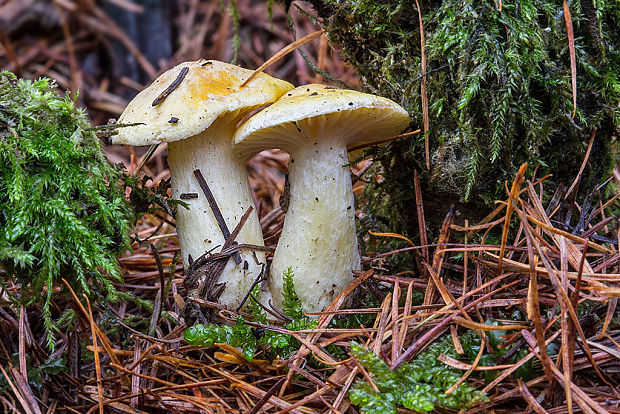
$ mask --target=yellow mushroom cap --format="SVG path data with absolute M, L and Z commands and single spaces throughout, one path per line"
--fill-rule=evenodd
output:
M 113 136 L 111 140 L 114 144 L 149 145 L 161 142 L 173 142 L 193 136 L 205 130 L 223 113 L 239 111 L 243 114 L 275 100 L 293 87 L 290 83 L 272 77 L 263 73 L 259 74 L 242 89 L 241 85 L 254 71 L 218 61 L 201 59 L 201 60 L 182 63 L 160 75 L 153 83 L 138 94 L 128 105 L 118 120 L 121 124 L 142 123 L 141 125 L 119 128 L 118 135 Z M 161 94 L 183 75 L 184 67 L 186 72 L 176 87 L 162 100 L 154 106 Z
M 253 116 L 239 128 L 234 137 L 234 155 L 241 159 L 248 159 L 262 150 L 270 148 L 280 148 L 289 152 L 295 149 L 326 137 L 336 140 L 342 140 L 347 147 L 370 143 L 396 135 L 409 125 L 410 119 L 408 113 L 396 103 L 386 98 L 350 90 L 339 89 L 317 84 L 311 84 L 298 87 L 284 94 L 274 103 Z

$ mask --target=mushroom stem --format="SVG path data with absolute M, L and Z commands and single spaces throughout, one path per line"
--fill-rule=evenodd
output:
M 181 193 L 198 193 L 198 199 L 183 200 L 188 203 L 189 209 L 181 207 L 177 209 L 176 218 L 177 231 L 184 264 L 187 271 L 189 254 L 194 260 L 206 252 L 224 244 L 225 239 L 211 208 L 193 172 L 196 168 L 201 171 L 217 203 L 229 230 L 234 229 L 247 209 L 254 204 L 251 191 L 248 183 L 245 165 L 235 160 L 232 153 L 231 141 L 235 123 L 223 116 L 214 122 L 210 127 L 199 134 L 184 140 L 168 143 L 168 158 L 171 174 L 172 197 L 179 200 Z M 218 302 L 233 307 L 237 307 L 250 288 L 261 270 L 261 265 L 257 264 L 252 251 L 240 250 L 241 264 L 237 266 L 233 260 L 229 260 L 218 281 L 227 283 Z M 236 242 L 263 246 L 263 239 L 257 214 L 253 212 L 236 238 Z M 265 263 L 264 253 L 257 251 L 256 256 L 261 263 Z
M 354 201 L 346 148 L 345 144 L 329 138 L 313 137 L 315 141 L 291 151 L 291 159 L 289 163 L 289 177 L 291 191 L 288 210 L 279 242 L 275 252 L 271 268 L 270 288 L 277 306 L 282 307 L 283 273 L 289 266 L 293 269 L 295 290 L 301 301 L 306 312 L 322 311 L 353 279 L 352 271 L 361 267 L 356 235 L 354 215 Z

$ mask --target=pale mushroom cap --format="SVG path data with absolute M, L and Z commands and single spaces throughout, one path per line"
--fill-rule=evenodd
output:
M 118 133 L 110 139 L 114 144 L 149 145 L 161 142 L 173 142 L 193 136 L 205 130 L 221 115 L 228 112 L 240 111 L 247 112 L 275 100 L 293 87 L 290 83 L 260 73 L 245 86 L 240 86 L 254 71 L 218 61 L 201 59 L 196 61 L 182 63 L 167 71 L 157 78 L 153 83 L 138 94 L 128 105 L 120 117 L 117 123 L 144 123 L 141 125 L 119 128 Z M 188 68 L 187 73 L 175 89 L 160 103 L 153 107 L 153 103 L 177 78 L 184 68 Z
M 350 90 L 339 89 L 317 84 L 311 84 L 298 87 L 284 94 L 273 104 L 257 113 L 241 126 L 234 136 L 234 154 L 241 159 L 248 159 L 262 150 L 270 148 L 280 148 L 289 152 L 320 137 L 330 136 L 334 139 L 342 139 L 347 147 L 368 143 L 396 135 L 409 125 L 410 119 L 408 113 L 396 103 L 386 98 Z

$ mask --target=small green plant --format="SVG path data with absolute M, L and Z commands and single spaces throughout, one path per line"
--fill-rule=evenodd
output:
M 17 79 L 13 73 L 0 72 L 0 284 L 13 302 L 20 306 L 41 304 L 48 348 L 54 349 L 54 331 L 58 329 L 52 318 L 51 301 L 55 287 L 61 286 L 60 277 L 65 278 L 76 292 L 97 295 L 100 299 L 113 300 L 119 296 L 111 280 L 122 280 L 116 256 L 120 250 L 129 246 L 129 235 L 134 217 L 121 184 L 122 173 L 107 162 L 99 141 L 83 110 L 77 107 L 73 98 L 59 95 L 54 82 L 46 78 L 33 81 Z M 11 281 L 20 285 L 19 293 L 10 293 L 6 288 Z
M 65 361 L 63 358 L 50 358 L 43 363 L 35 367 L 32 366 L 32 358 L 28 355 L 26 355 L 26 368 L 28 384 L 33 389 L 39 391 L 42 389 L 45 377 L 50 376 L 57 375 L 68 370 Z M 0 394 L 9 388 L 9 384 L 4 374 L 0 372 Z M 19 353 L 14 353 L 10 359 L 10 365 L 15 367 L 19 366 Z M 4 367 L 5 372 L 9 372 L 9 364 Z
M 492 366 L 509 363 L 516 363 L 530 353 L 526 346 L 522 345 L 518 349 L 513 346 L 509 347 L 505 345 L 507 333 L 505 330 L 493 330 L 486 333 L 489 346 L 493 349 L 493 353 L 486 353 L 481 357 L 479 365 L 484 366 Z M 522 379 L 526 381 L 530 380 L 541 374 L 541 366 L 535 364 L 536 359 L 531 359 L 514 371 L 513 376 L 518 379 Z M 467 357 L 471 360 L 475 358 L 480 348 L 481 342 L 479 336 L 466 336 L 461 341 Z M 483 371 L 484 379 L 488 383 L 494 380 L 499 373 L 493 369 L 488 371 Z M 488 325 L 499 325 L 498 321 L 493 319 L 489 319 L 484 322 Z M 556 344 L 550 343 L 547 349 L 550 355 L 554 355 L 553 348 Z M 513 313 L 513 320 L 521 320 L 519 312 Z M 512 356 L 508 357 L 509 352 Z
M 375 391 L 367 381 L 356 381 L 350 392 L 350 398 L 353 403 L 361 407 L 363 414 L 376 414 L 397 413 L 400 406 L 419 412 L 429 412 L 437 408 L 452 409 L 456 410 L 466 408 L 477 402 L 485 400 L 485 396 L 466 382 L 460 385 L 451 393 L 446 395 L 446 391 L 460 380 L 462 372 L 448 366 L 438 361 L 439 354 L 444 354 L 455 358 L 459 358 L 449 337 L 443 337 L 423 352 L 410 363 L 405 363 L 395 370 L 391 370 L 387 364 L 378 356 L 365 348 L 361 344 L 353 342 L 351 346 L 351 353 L 370 373 L 374 374 L 373 381 L 380 392 Z M 464 336 L 470 336 L 475 334 L 468 333 Z
M 216 343 L 224 343 L 239 348 L 248 362 L 253 359 L 258 349 L 262 348 L 269 349 L 273 357 L 287 357 L 299 348 L 300 342 L 290 335 L 248 325 L 243 317 L 238 316 L 235 325 L 209 324 L 208 325 L 196 324 L 185 331 L 184 338 L 189 344 L 202 347 L 210 348 Z M 301 302 L 294 289 L 293 280 L 294 276 L 290 266 L 283 274 L 284 282 L 283 297 L 284 295 L 283 313 L 292 320 L 285 324 L 284 328 L 293 331 L 316 328 L 318 321 L 308 318 L 303 312 Z M 266 326 L 270 325 L 265 312 L 254 299 L 260 295 L 260 287 L 255 285 L 248 306 L 252 321 Z

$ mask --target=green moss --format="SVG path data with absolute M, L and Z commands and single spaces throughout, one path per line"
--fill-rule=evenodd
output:
M 277 357 L 286 358 L 298 349 L 301 343 L 290 335 L 261 328 L 256 328 L 248 325 L 243 317 L 238 316 L 235 325 L 215 324 L 196 324 L 185 331 L 184 338 L 189 344 L 207 348 L 211 348 L 216 343 L 225 343 L 240 349 L 246 359 L 251 362 L 255 354 L 259 349 L 265 349 L 270 351 L 273 358 Z M 284 298 L 284 304 L 283 313 L 291 320 L 283 326 L 288 330 L 293 331 L 316 328 L 317 321 L 309 318 L 303 314 L 301 303 L 294 289 L 292 269 L 288 268 L 283 274 L 284 284 L 283 294 Z M 251 321 L 265 325 L 269 324 L 265 311 L 253 299 L 260 296 L 260 286 L 256 285 L 252 292 L 251 301 L 248 305 Z
M 486 397 L 466 382 L 460 385 L 451 393 L 446 396 L 445 391 L 458 382 L 463 373 L 436 360 L 442 354 L 458 359 L 459 357 L 455 350 L 450 337 L 446 336 L 436 342 L 418 356 L 410 363 L 405 363 L 395 370 L 390 370 L 389 366 L 379 357 L 357 343 L 352 343 L 351 353 L 370 373 L 374 375 L 372 379 L 379 392 L 374 391 L 367 381 L 359 381 L 354 384 L 350 392 L 350 398 L 353 403 L 361 407 L 362 412 L 366 414 L 392 413 L 396 414 L 399 406 L 420 412 L 430 412 L 437 408 L 457 410 L 464 409 L 478 402 L 484 401 Z M 476 334 L 470 332 L 465 334 L 464 338 L 472 337 Z
M 99 141 L 82 109 L 76 107 L 73 98 L 59 96 L 54 82 L 48 79 L 32 81 L 17 79 L 12 73 L 2 72 L 0 76 L 0 283 L 5 289 L 10 281 L 21 285 L 20 293 L 10 298 L 21 306 L 40 303 L 49 347 L 54 348 L 54 325 L 50 305 L 55 287 L 62 286 L 59 278 L 65 278 L 77 293 L 95 294 L 113 300 L 117 294 L 111 280 L 122 280 L 116 256 L 120 249 L 128 247 L 133 215 L 124 194 L 124 187 L 120 185 L 121 173 L 107 162 Z
M 620 3 L 614 0 L 571 2 L 577 64 L 577 113 L 573 121 L 569 49 L 561 2 L 546 0 L 504 2 L 501 12 L 494 0 L 468 2 L 448 1 L 420 1 L 426 42 L 427 80 L 430 126 L 431 171 L 425 168 L 424 136 L 420 135 L 408 141 L 393 143 L 387 151 L 375 151 L 374 158 L 380 161 L 382 181 L 368 187 L 369 217 L 381 228 L 413 236 L 416 232 L 413 186 L 413 171 L 419 170 L 429 220 L 441 220 L 452 202 L 469 202 L 469 212 L 475 213 L 481 205 L 505 197 L 504 180 L 510 180 L 522 162 L 540 166 L 538 176 L 551 172 L 555 183 L 570 183 L 579 169 L 592 128 L 598 128 L 594 147 L 580 188 L 587 188 L 606 179 L 619 156 L 611 144 L 620 124 L 620 33 L 616 28 L 620 15 Z M 403 105 L 411 115 L 415 129 L 423 125 L 420 91 L 422 70 L 418 12 L 414 2 L 402 0 L 375 1 L 371 0 L 311 0 L 333 42 L 339 45 L 346 59 L 356 67 L 367 90 L 386 96 Z

